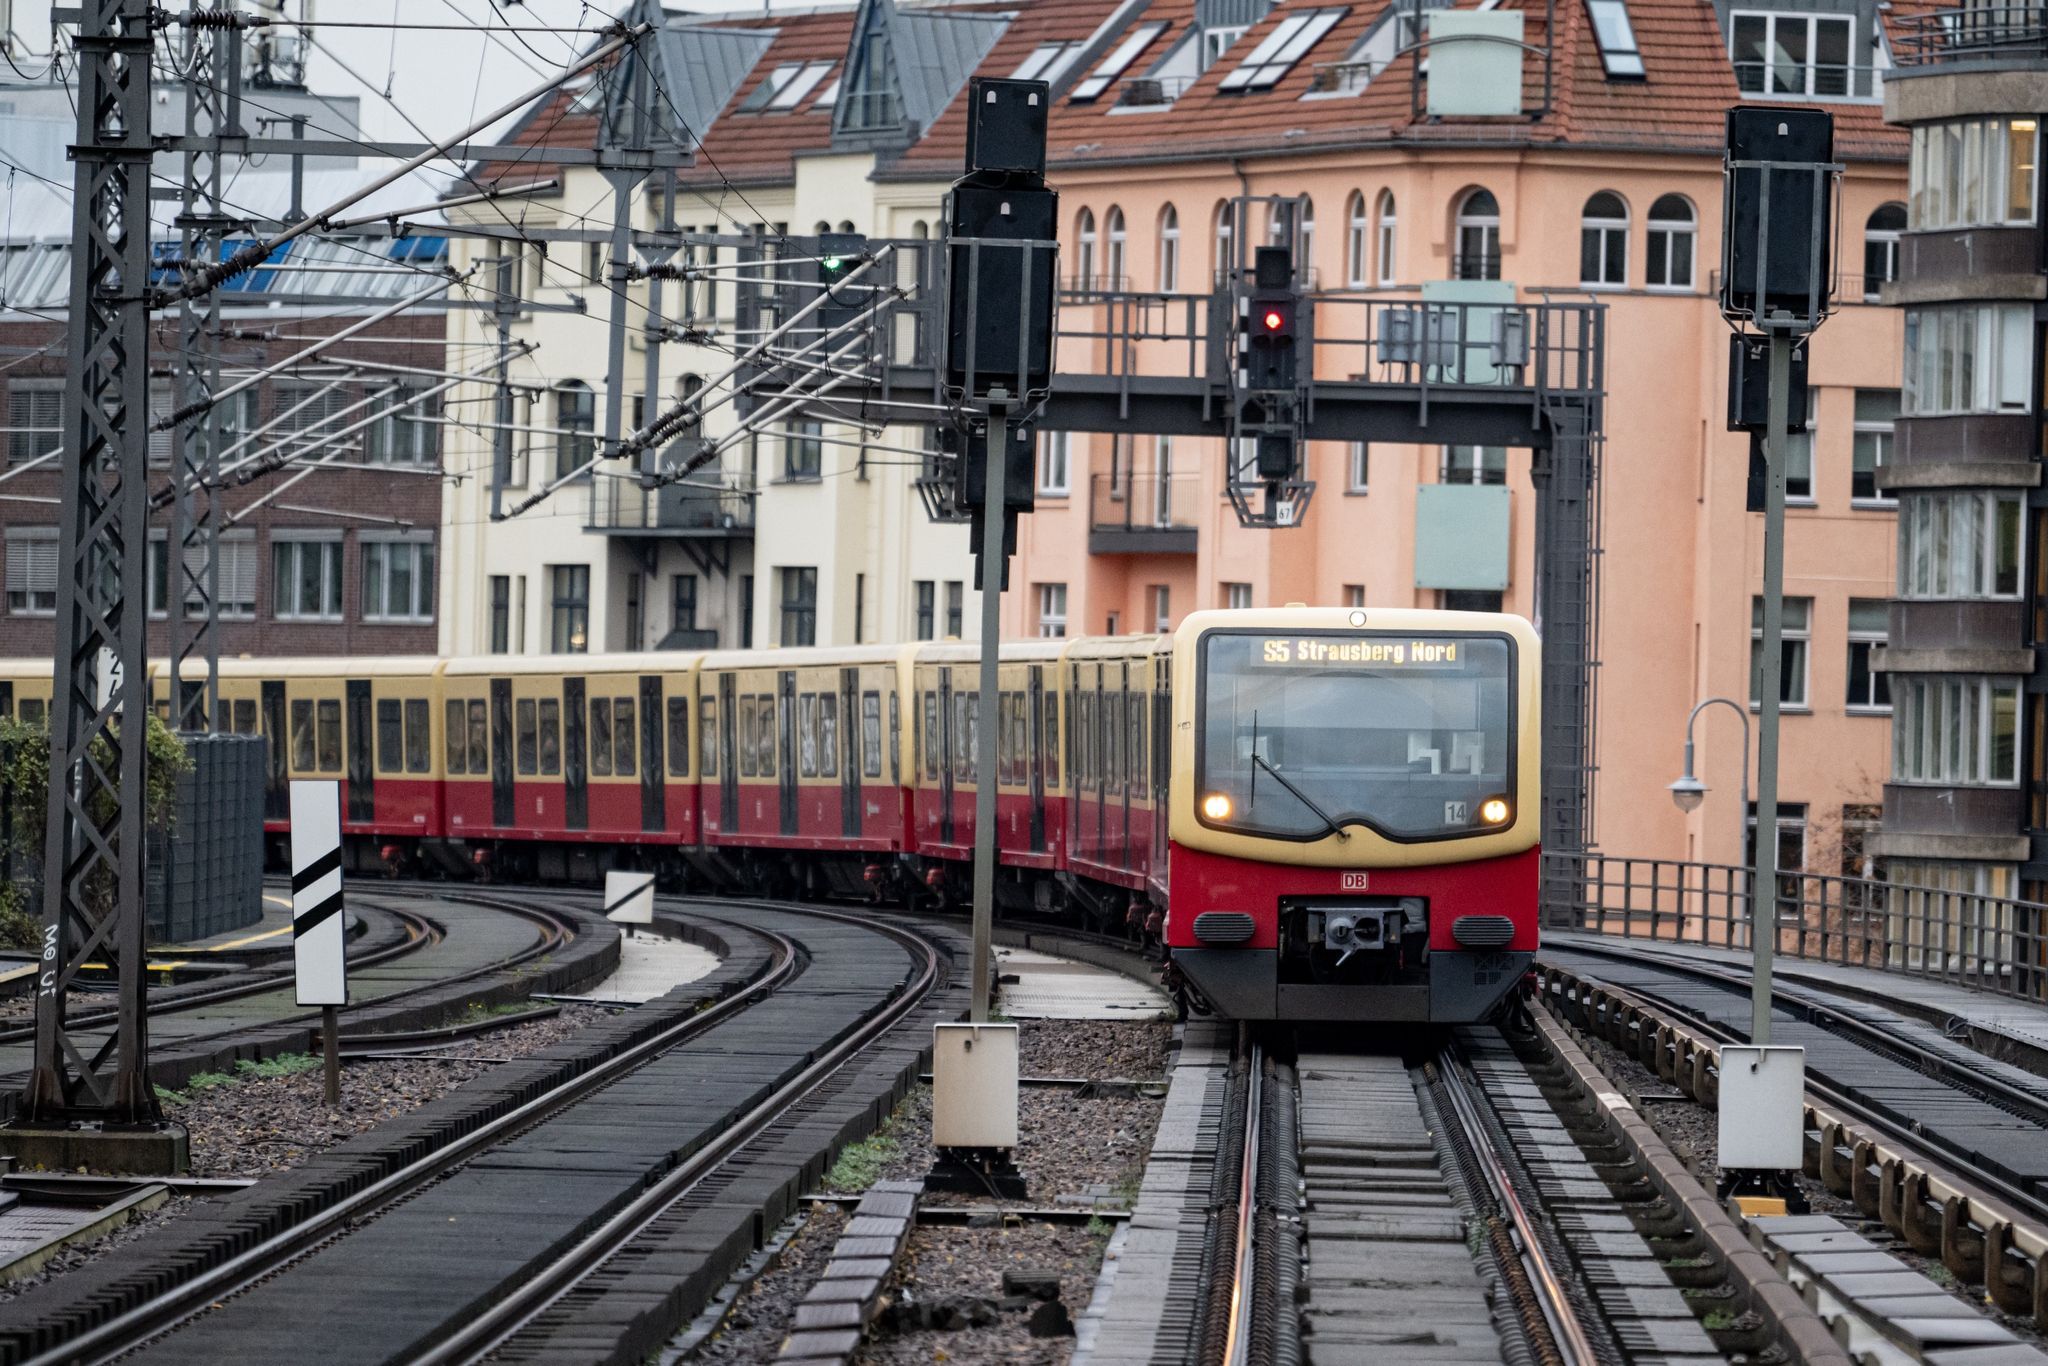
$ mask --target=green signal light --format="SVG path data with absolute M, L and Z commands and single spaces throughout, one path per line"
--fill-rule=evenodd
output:
M 823 260 L 822 265 L 825 270 L 831 272 L 835 272 L 842 268 L 843 263 L 840 257 L 828 257 Z

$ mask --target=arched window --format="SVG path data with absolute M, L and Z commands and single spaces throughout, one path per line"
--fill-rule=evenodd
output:
M 1647 249 L 1645 284 L 1654 289 L 1690 290 L 1693 286 L 1696 231 L 1696 217 L 1692 204 L 1683 195 L 1667 194 L 1653 202 L 1648 214 Z
M 1124 214 L 1119 207 L 1111 206 L 1105 215 L 1104 230 L 1106 249 L 1106 271 L 1105 288 L 1110 291 L 1121 291 L 1128 288 L 1126 269 L 1126 249 L 1127 237 Z
M 1378 284 L 1391 286 L 1397 278 L 1395 265 L 1397 220 L 1395 195 L 1390 190 L 1380 193 L 1377 208 L 1377 246 Z
M 1900 235 L 1906 226 L 1906 210 L 1903 204 L 1893 202 L 1882 205 L 1870 215 L 1866 223 L 1864 242 L 1864 297 L 1871 302 L 1879 299 L 1880 285 L 1897 279 Z
M 1471 190 L 1459 203 L 1456 216 L 1456 251 L 1453 264 L 1454 278 L 1465 280 L 1498 280 L 1500 276 L 1500 215 L 1497 199 L 1484 188 Z
M 681 375 L 677 387 L 677 396 L 680 401 L 687 404 L 699 398 L 704 388 L 705 382 L 702 376 L 692 373 Z M 693 412 L 681 429 L 680 436 L 689 440 L 701 437 L 702 417 L 700 412 Z
M 1085 292 L 1094 289 L 1097 238 L 1095 219 L 1091 210 L 1083 208 L 1077 219 L 1077 278 L 1074 286 Z
M 1176 208 L 1170 203 L 1161 212 L 1158 235 L 1159 247 L 1158 280 L 1157 288 L 1162 292 L 1173 292 L 1179 289 L 1180 233 Z
M 1369 226 L 1363 192 L 1354 191 L 1348 198 L 1346 208 L 1345 275 L 1346 283 L 1352 287 L 1360 287 L 1366 283 L 1368 267 Z
M 1615 193 L 1602 191 L 1589 198 L 1582 211 L 1581 254 L 1581 284 L 1590 287 L 1623 287 L 1627 281 L 1626 259 L 1627 255 L 1628 214 L 1626 203 Z
M 1301 279 L 1306 283 L 1314 261 L 1314 237 L 1315 231 L 1314 208 L 1311 198 L 1303 197 L 1298 204 L 1298 220 L 1296 224 L 1297 270 Z
M 822 220 L 817 222 L 814 229 L 814 233 L 819 234 L 831 233 L 833 230 L 831 222 Z
M 856 231 L 853 223 L 849 220 L 844 220 L 839 224 L 838 231 L 842 233 L 852 233 Z
M 911 228 L 911 236 L 918 240 L 926 240 L 930 237 L 929 223 L 925 220 L 920 219 L 914 221 Z
M 559 385 L 555 392 L 555 425 L 560 433 L 556 438 L 555 478 L 561 478 L 572 474 L 591 462 L 595 455 L 595 394 L 589 385 L 577 380 L 568 380 Z
M 1234 243 L 1237 221 L 1235 201 L 1219 201 L 1214 217 L 1214 237 L 1215 245 L 1214 268 L 1216 279 L 1219 283 L 1228 279 L 1236 264 Z

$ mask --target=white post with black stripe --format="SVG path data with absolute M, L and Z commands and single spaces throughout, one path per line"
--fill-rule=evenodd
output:
M 346 938 L 342 885 L 341 784 L 331 780 L 293 780 L 290 785 L 292 863 L 293 935 L 297 1005 L 322 1007 L 326 1102 L 331 1108 L 340 1102 L 337 1008 L 348 1003 L 345 954 Z
M 627 936 L 632 937 L 634 925 L 651 925 L 653 920 L 654 892 L 654 873 L 615 870 L 607 872 L 604 897 L 604 913 L 609 920 L 627 926 Z

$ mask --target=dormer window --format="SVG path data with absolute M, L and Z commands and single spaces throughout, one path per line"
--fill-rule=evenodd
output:
M 1588 0 L 1588 9 L 1605 74 L 1611 80 L 1644 78 L 1646 71 L 1624 0 Z
M 1731 56 L 1739 89 L 1746 94 L 1818 98 L 1848 98 L 1852 92 L 1853 17 L 1837 15 L 1739 12 L 1732 15 Z

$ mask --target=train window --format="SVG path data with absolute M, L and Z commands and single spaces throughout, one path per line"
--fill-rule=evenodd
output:
M 818 753 L 819 775 L 828 778 L 838 776 L 839 735 L 838 730 L 838 697 L 836 693 L 826 692 L 818 696 L 819 731 L 818 738 Z
M 559 775 L 561 768 L 561 753 L 560 700 L 552 698 L 546 698 L 539 701 L 539 762 L 541 775 Z
M 259 733 L 257 704 L 254 699 L 237 699 L 232 702 L 232 728 L 235 734 L 253 735 Z
M 739 752 L 738 756 L 740 775 L 748 778 L 758 774 L 757 744 L 758 699 L 751 695 L 738 698 L 738 730 Z
M 467 729 L 469 772 L 473 775 L 482 775 L 489 772 L 489 751 L 488 710 L 486 702 L 480 698 L 468 702 L 468 725 Z
M 426 698 L 409 698 L 404 701 L 405 768 L 408 773 L 425 774 L 431 770 L 430 705 Z
M 377 770 L 383 773 L 401 772 L 403 739 L 402 709 L 398 699 L 379 699 L 376 704 Z
M 1101 692 L 1096 695 L 1097 715 L 1097 732 L 1101 758 L 1099 778 L 1105 791 L 1113 790 L 1120 785 L 1122 778 L 1122 759 L 1121 728 L 1117 714 L 1119 706 L 1113 693 Z
M 999 692 L 997 713 L 998 743 L 998 760 L 997 775 L 999 785 L 1011 785 L 1015 783 L 1015 769 L 1016 757 L 1009 723 L 1012 694 L 1008 692 Z
M 596 776 L 610 776 L 612 772 L 612 717 L 611 700 L 607 698 L 593 698 L 590 702 L 590 752 L 589 761 L 591 773 Z
M 759 706 L 757 726 L 758 744 L 762 777 L 776 777 L 778 745 L 777 732 L 777 702 L 773 695 L 759 695 L 758 700 Z
M 19 720 L 25 725 L 44 726 L 47 713 L 47 703 L 41 699 L 22 698 L 18 704 Z
M 1044 696 L 1044 740 L 1046 784 L 1048 788 L 1056 787 L 1060 780 L 1059 705 L 1059 693 L 1055 690 L 1048 690 Z
M 636 701 L 630 697 L 620 697 L 614 701 L 614 748 L 615 770 L 618 776 L 628 777 L 635 776 L 637 764 Z
M 939 763 L 939 699 L 936 694 L 928 692 L 923 695 L 922 719 L 924 767 L 926 781 L 935 782 L 940 778 Z
M 799 697 L 799 723 L 798 728 L 800 755 L 800 776 L 806 778 L 817 777 L 817 696 L 807 693 Z
M 861 709 L 863 770 L 864 776 L 879 779 L 882 775 L 882 747 L 881 702 L 879 692 L 870 691 L 862 694 Z
M 1028 708 L 1028 697 L 1022 693 L 1012 694 L 1009 727 L 1012 738 L 1013 764 L 1013 782 L 1019 785 L 1028 785 L 1030 778 L 1031 741 Z
M 901 712 L 899 695 L 893 688 L 889 694 L 889 723 L 888 742 L 890 777 L 892 784 L 901 786 L 900 743 Z
M 519 699 L 515 704 L 515 721 L 517 737 L 517 772 L 524 775 L 535 775 L 538 768 L 538 727 L 536 702 L 532 699 Z
M 319 769 L 323 772 L 340 772 L 342 768 L 342 718 L 340 699 L 319 699 L 316 704 L 316 733 Z
M 954 730 L 955 746 L 955 779 L 972 784 L 977 781 L 976 768 L 978 758 L 979 702 L 978 693 L 964 692 L 954 694 L 955 714 Z
M 703 778 L 713 778 L 718 775 L 717 724 L 717 702 L 715 698 L 706 698 L 701 703 L 699 711 L 701 734 L 699 772 Z
M 294 700 L 290 706 L 290 726 L 294 769 L 309 772 L 315 769 L 314 707 L 311 700 Z M 25 720 L 28 704 L 25 700 L 22 705 Z
M 465 704 L 459 699 L 449 699 L 445 706 L 445 749 L 446 769 L 449 774 L 464 774 L 467 770 L 466 727 Z
M 667 757 L 668 773 L 671 777 L 686 778 L 689 774 L 689 749 L 688 700 L 683 697 L 669 697 L 666 702 L 668 751 Z

